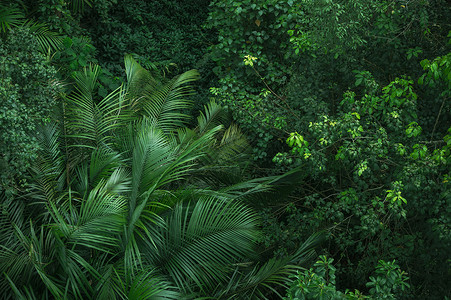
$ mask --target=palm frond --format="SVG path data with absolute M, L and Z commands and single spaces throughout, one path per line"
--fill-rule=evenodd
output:
M 187 175 L 194 165 L 197 159 L 204 155 L 206 149 L 214 136 L 220 129 L 220 127 L 214 128 L 203 136 L 187 144 L 177 146 L 171 143 L 161 130 L 143 123 L 138 129 L 138 133 L 133 144 L 132 161 L 132 189 L 129 201 L 129 217 L 132 222 L 137 220 L 141 210 L 146 206 L 147 199 L 159 188 L 172 182 L 180 180 Z
M 161 272 L 168 274 L 174 283 L 184 292 L 189 292 L 189 284 L 194 283 L 198 290 L 211 291 L 221 282 L 226 280 L 226 272 L 232 264 L 252 254 L 252 247 L 259 234 L 257 229 L 258 217 L 249 209 L 237 202 L 228 202 L 212 198 L 199 200 L 193 207 L 179 203 L 165 220 L 167 225 L 152 228 L 153 239 L 157 248 L 145 248 L 144 251 L 147 263 L 156 267 Z
M 171 182 L 180 180 L 186 176 L 190 172 L 195 170 L 198 165 L 198 161 L 205 156 L 215 141 L 214 138 L 221 130 L 223 126 L 218 126 L 213 128 L 201 136 L 183 144 L 179 144 L 174 148 L 177 153 L 177 159 L 170 167 L 160 179 L 160 184 L 167 184 Z
M 128 299 L 152 300 L 155 299 L 181 299 L 182 295 L 178 292 L 176 287 L 174 286 L 163 277 L 153 270 L 149 270 L 140 272 L 134 279 L 132 283 L 128 292 Z
M 100 71 L 100 66 L 90 66 L 81 72 L 77 72 L 74 77 L 76 84 L 77 92 L 68 96 L 67 117 L 67 122 L 66 127 L 70 133 L 66 136 L 77 139 L 81 142 L 75 145 L 80 147 L 97 148 L 103 146 L 107 146 L 112 143 L 111 139 L 114 129 L 122 125 L 123 117 L 120 112 L 124 109 L 123 104 L 124 94 L 122 87 L 120 87 L 108 95 L 97 104 L 94 98 L 94 91 Z
M 27 274 L 28 279 L 31 276 L 35 275 L 32 264 L 31 264 L 29 259 L 28 254 L 22 246 L 19 240 L 16 239 L 15 244 L 3 245 L 0 246 L 0 270 L 2 273 L 2 277 L 0 281 L 0 289 L 6 294 L 9 289 L 14 287 L 10 282 L 14 282 L 21 285 L 27 282 L 27 279 L 24 280 L 23 274 Z
M 145 93 L 149 91 L 155 90 L 161 83 L 161 78 L 159 78 L 144 68 L 134 59 L 133 55 L 129 54 L 125 56 L 124 60 L 127 79 L 126 91 L 130 101 L 130 106 L 133 111 L 138 112 L 141 110 L 140 102 Z
M 88 171 L 89 183 L 91 187 L 96 186 L 102 179 L 109 178 L 110 189 L 113 183 L 119 184 L 124 183 L 119 180 L 121 174 L 125 174 L 119 168 L 123 162 L 120 155 L 114 151 L 108 148 L 103 147 L 95 149 L 92 153 Z M 112 180 L 111 178 L 113 173 L 117 174 Z M 127 190 L 124 186 L 122 189 Z
M 146 116 L 156 123 L 154 124 L 160 127 L 166 132 L 171 132 L 186 123 L 188 116 L 181 112 L 191 107 L 192 102 L 186 99 L 193 91 L 189 84 L 199 78 L 199 73 L 195 70 L 188 71 L 168 81 L 163 78 L 157 78 L 138 64 L 131 54 L 125 57 L 125 63 L 127 78 L 127 92 L 131 100 L 130 106 L 135 112 Z
M 101 269 L 100 278 L 95 288 L 95 294 L 94 292 L 95 299 L 104 300 L 113 300 L 117 299 L 116 285 L 114 281 L 115 281 L 115 269 L 114 265 L 110 264 L 104 264 Z
M 294 275 L 299 268 L 299 267 L 288 265 L 288 259 L 276 259 L 274 258 L 261 265 L 257 265 L 250 269 L 245 266 L 238 266 L 226 284 L 217 287 L 217 291 L 215 294 L 214 299 L 234 299 L 238 297 L 244 299 L 268 299 L 268 295 L 272 296 L 276 295 L 282 298 L 277 289 L 277 288 L 286 289 L 291 281 L 290 276 Z
M 204 106 L 205 113 L 201 111 L 197 119 L 198 122 L 197 131 L 201 134 L 219 125 L 224 125 L 228 119 L 228 118 L 222 106 L 218 104 L 213 100 L 212 100 Z
M 23 22 L 24 15 L 22 11 L 17 8 L 13 7 L 8 7 L 4 5 L 0 4 L 0 33 L 5 33 L 12 27 L 16 27 L 22 24 Z
M 285 292 L 292 280 L 292 276 L 302 267 L 299 267 L 307 262 L 315 256 L 315 249 L 322 241 L 323 236 L 320 232 L 309 237 L 298 249 L 295 254 L 289 256 L 284 258 L 273 258 L 262 264 L 238 265 L 226 285 L 218 286 L 214 299 L 234 299 L 237 297 L 245 299 L 273 299 L 274 295 L 283 298 L 279 291 Z
M 192 106 L 192 101 L 186 98 L 194 93 L 190 85 L 189 84 L 199 78 L 199 73 L 195 70 L 190 70 L 178 76 L 154 90 L 147 92 L 141 100 L 141 106 L 146 116 L 147 116 L 156 121 L 159 127 L 163 129 L 166 132 L 171 132 L 185 125 L 189 118 L 189 116 L 181 112 L 188 109 Z
M 35 204 L 50 202 L 55 202 L 64 193 L 65 179 L 65 157 L 61 151 L 60 138 L 60 132 L 57 123 L 48 123 L 48 124 L 37 127 L 37 138 L 40 148 L 38 152 L 38 157 L 36 162 L 32 168 L 35 174 L 33 184 L 30 185 L 32 193 L 28 196 L 33 199 Z
M 76 211 L 74 205 L 70 205 L 71 215 L 68 215 L 58 207 L 53 204 L 49 204 L 55 223 L 53 227 L 56 234 L 65 239 L 66 243 L 74 245 L 84 246 L 90 249 L 94 249 L 101 252 L 109 252 L 114 248 L 118 246 L 117 234 L 122 231 L 122 227 L 125 222 L 124 216 L 126 202 L 124 198 L 118 195 L 109 193 L 105 188 L 105 181 L 102 180 L 89 194 L 86 199 L 81 200 L 81 205 L 78 211 Z
M 137 269 L 140 262 L 140 252 L 135 238 L 136 226 L 142 227 L 142 215 L 148 203 L 149 196 L 158 186 L 158 179 L 164 172 L 164 171 L 175 158 L 175 154 L 174 150 L 170 148 L 164 134 L 159 130 L 151 126 L 147 126 L 145 123 L 138 126 L 136 136 L 129 137 L 134 141 L 129 144 L 132 147 L 131 152 L 131 189 L 128 199 L 128 209 L 127 228 L 124 234 L 125 262 L 127 271 Z M 142 196 L 146 191 L 147 197 Z
M 37 22 L 31 20 L 27 20 L 29 21 L 24 22 L 22 26 L 29 29 L 29 30 L 36 38 L 40 46 L 40 51 L 44 53 L 48 53 L 50 51 L 54 52 L 61 49 L 63 38 L 60 34 L 52 31 L 48 28 L 46 24 Z
M 209 143 L 211 139 L 220 128 L 215 128 L 211 130 L 199 139 L 181 147 L 177 147 L 169 142 L 167 137 L 160 129 L 146 125 L 149 123 L 144 122 L 137 128 L 138 133 L 133 144 L 132 158 L 131 161 L 132 167 L 131 190 L 128 204 L 129 212 L 127 228 L 125 235 L 126 267 L 129 269 L 137 269 L 140 262 L 140 251 L 137 241 L 138 237 L 142 238 L 141 232 L 143 232 L 149 237 L 145 223 L 149 222 L 158 224 L 162 222 L 155 211 L 162 206 L 157 203 L 149 200 L 155 191 L 164 186 L 176 181 L 180 180 L 186 176 L 194 165 L 196 160 L 203 155 L 204 149 Z
M 86 6 L 87 6 L 91 7 L 92 5 L 90 0 L 70 0 L 69 3 L 71 9 L 76 13 L 83 13 L 85 10 Z
M 101 277 L 96 270 L 80 255 L 74 250 L 64 247 L 64 243 L 62 240 L 58 240 L 59 247 L 57 247 L 57 257 L 60 268 L 61 268 L 59 276 L 64 285 L 64 298 L 71 298 L 80 299 L 84 298 L 83 295 L 90 295 L 93 293 L 93 289 L 90 283 L 91 280 L 97 280 Z
M 234 172 L 244 172 L 249 163 L 249 158 L 248 151 L 250 146 L 244 135 L 235 124 L 231 124 L 227 129 L 222 131 L 217 137 L 221 139 L 209 150 L 209 155 L 204 157 L 202 161 L 204 171 L 209 172 L 210 176 L 216 176 L 218 180 L 221 176 L 230 179 L 225 181 L 231 182 L 235 176 Z
M 231 124 L 225 131 L 221 140 L 219 149 L 218 149 L 220 153 L 219 157 L 220 157 L 225 161 L 229 161 L 241 153 L 247 150 L 250 146 L 245 137 L 237 125 Z
M 162 131 L 151 126 L 147 126 L 144 124 L 139 127 L 137 136 L 134 140 L 131 165 L 132 163 L 132 190 L 130 198 L 130 208 L 132 212 L 138 204 L 139 198 L 144 192 L 157 189 L 158 179 L 163 174 L 165 169 L 176 159 L 175 150 L 171 148 L 165 136 Z
M 298 265 L 302 264 L 316 256 L 315 250 L 319 245 L 325 241 L 325 236 L 324 232 L 319 232 L 312 234 L 298 249 L 293 255 L 291 255 L 290 261 L 292 264 L 296 264 Z
M 55 252 L 55 247 L 54 240 L 50 232 L 41 226 L 38 235 L 35 231 L 31 221 L 29 227 L 23 228 L 13 225 L 16 241 L 15 246 L 7 248 L 2 246 L 0 253 L 2 257 L 1 261 L 5 263 L 0 265 L 0 269 L 7 277 L 13 291 L 15 286 L 19 287 L 26 286 L 32 286 L 35 288 L 44 285 L 47 289 L 54 297 L 59 298 L 63 296 L 63 288 L 55 277 L 51 276 L 47 270 L 47 266 L 50 265 Z M 9 269 L 2 270 L 6 265 Z M 3 290 L 2 286 L 2 292 L 8 289 Z
M 232 177 L 233 181 L 221 180 L 218 176 L 218 172 L 211 172 L 211 169 L 208 165 L 205 169 L 201 167 L 200 172 L 207 172 L 207 178 L 200 176 L 200 178 L 209 182 L 222 182 L 224 185 L 217 187 L 216 191 L 212 191 L 210 192 L 221 197 L 225 197 L 233 199 L 238 199 L 253 204 L 265 198 L 269 198 L 273 200 L 275 196 L 281 197 L 285 194 L 285 190 L 292 188 L 293 179 L 298 177 L 300 170 L 294 170 L 281 175 L 278 175 L 245 180 L 241 174 L 232 174 L 227 177 Z
M 301 168 L 297 168 L 281 175 L 269 176 L 256 179 L 256 181 L 260 181 L 260 184 L 256 185 L 253 189 L 247 191 L 238 196 L 238 199 L 245 200 L 254 206 L 252 207 L 262 207 L 272 202 L 276 199 L 282 199 L 287 196 L 296 188 L 298 184 L 306 174 Z M 224 191 L 228 191 L 227 187 Z M 250 180 L 251 183 L 254 180 Z

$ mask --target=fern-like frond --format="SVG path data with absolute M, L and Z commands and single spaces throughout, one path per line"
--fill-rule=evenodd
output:
M 137 268 L 140 263 L 140 250 L 138 246 L 138 240 L 144 237 L 149 239 L 149 235 L 145 224 L 153 223 L 156 224 L 162 223 L 155 211 L 161 206 L 151 200 L 154 193 L 165 186 L 182 179 L 186 177 L 195 164 L 196 160 L 204 154 L 205 147 L 209 144 L 212 138 L 220 128 L 215 128 L 211 130 L 199 139 L 190 142 L 182 147 L 176 145 L 159 128 L 149 125 L 154 123 L 145 121 L 136 128 L 138 132 L 134 139 L 131 162 L 132 166 L 131 173 L 131 191 L 129 195 L 128 207 L 129 211 L 128 218 L 127 229 L 125 233 L 125 256 L 126 268 L 130 269 Z
M 40 148 L 38 152 L 38 158 L 32 169 L 35 173 L 33 185 L 31 183 L 32 193 L 29 197 L 37 203 L 34 204 L 42 203 L 41 208 L 45 208 L 45 203 L 50 202 L 55 202 L 64 192 L 66 174 L 65 171 L 65 159 L 63 153 L 61 152 L 60 137 L 60 132 L 57 123 L 49 123 L 45 125 L 38 126 L 37 131 L 38 133 L 37 138 Z
M 222 106 L 218 104 L 213 100 L 212 100 L 204 106 L 204 112 L 201 111 L 199 116 L 197 117 L 198 125 L 196 129 L 201 135 L 206 131 L 210 130 L 210 129 L 219 125 L 224 125 L 228 121 L 228 117 Z
M 145 115 L 156 121 L 157 125 L 166 132 L 171 132 L 184 125 L 185 125 L 189 118 L 190 117 L 181 112 L 191 107 L 192 103 L 188 98 L 194 92 L 189 84 L 199 78 L 199 73 L 195 70 L 191 70 L 180 75 L 154 90 L 147 92 L 141 100 L 141 106 Z
M 268 299 L 267 295 L 276 295 L 282 298 L 282 295 L 279 294 L 278 288 L 284 290 L 287 288 L 290 281 L 290 276 L 294 275 L 299 268 L 299 267 L 288 265 L 288 259 L 277 259 L 273 258 L 261 265 L 257 265 L 250 268 L 243 264 L 243 266 L 238 266 L 231 275 L 228 282 L 225 284 L 217 287 L 217 291 L 212 298 L 217 299 L 236 299 L 237 297 L 243 299 Z
M 165 220 L 167 225 L 163 227 L 159 226 L 152 229 L 153 239 L 156 244 L 156 249 L 148 247 L 144 249 L 146 262 L 169 276 L 174 283 L 184 292 L 189 292 L 188 288 L 190 283 L 196 285 L 198 290 L 205 291 L 212 290 L 221 282 L 226 281 L 226 274 L 232 264 L 245 257 L 252 256 L 252 246 L 259 235 L 257 228 L 258 218 L 250 209 L 237 202 L 223 201 L 219 199 L 210 198 L 198 200 L 192 207 L 179 203 Z
M 15 239 L 15 244 L 8 247 L 4 246 L 0 247 L 0 270 L 2 274 L 7 276 L 7 281 L 16 294 L 23 293 L 18 290 L 25 286 L 42 289 L 43 285 L 56 298 L 62 297 L 63 293 L 63 288 L 55 277 L 49 271 L 47 267 L 52 261 L 54 257 L 56 249 L 55 241 L 50 231 L 42 226 L 38 227 L 39 231 L 35 233 L 34 226 L 31 221 L 30 224 L 21 228 L 13 224 Z M 8 288 L 4 289 L 5 281 L 0 283 L 3 292 L 7 294 Z
M 156 77 L 150 72 L 144 68 L 135 60 L 131 54 L 127 54 L 124 59 L 127 81 L 126 90 L 131 102 L 131 108 L 136 111 L 140 109 L 139 105 L 139 101 L 143 96 L 146 92 L 154 90 L 161 84 L 161 78 Z
M 163 277 L 153 270 L 152 269 L 140 272 L 134 279 L 127 294 L 128 299 L 147 299 L 151 300 L 164 299 L 181 299 L 182 295 L 178 292 L 176 287 L 174 286 Z
M 69 210 L 72 215 L 68 215 L 58 207 L 53 204 L 49 205 L 55 222 L 53 227 L 58 236 L 64 237 L 67 243 L 74 245 L 82 246 L 102 252 L 108 252 L 112 249 L 118 246 L 117 234 L 122 231 L 125 220 L 124 216 L 126 204 L 126 200 L 119 195 L 109 193 L 105 188 L 105 182 L 102 180 L 89 194 L 86 199 L 78 200 L 82 203 L 78 209 L 74 204 L 70 204 Z
M 2 4 L 0 4 L 0 33 L 5 33 L 12 27 L 16 27 L 22 24 L 23 22 L 24 15 L 22 11 L 15 7 L 9 7 Z
M 199 73 L 195 70 L 188 71 L 170 80 L 156 77 L 139 65 L 131 55 L 125 56 L 125 63 L 127 78 L 127 93 L 131 101 L 130 106 L 133 111 L 149 118 L 159 127 L 165 132 L 171 132 L 185 124 L 189 117 L 181 112 L 191 107 L 192 102 L 186 98 L 191 95 L 193 91 L 189 84 L 199 79 Z
M 120 168 L 124 162 L 119 154 L 108 148 L 102 147 L 97 149 L 92 152 L 90 161 L 89 166 L 88 174 L 89 182 L 90 187 L 94 187 L 100 183 L 100 181 L 108 179 L 109 183 L 109 189 L 113 189 L 118 192 L 121 190 L 126 192 L 127 188 L 125 185 L 121 187 L 113 186 L 118 184 L 123 185 L 127 179 L 121 175 L 125 175 L 124 171 Z M 114 177 L 111 175 L 115 174 Z
M 160 130 L 152 126 L 149 126 L 147 122 L 130 128 L 131 133 L 128 138 L 132 141 L 124 144 L 132 149 L 122 149 L 132 157 L 129 158 L 131 166 L 131 189 L 128 195 L 128 213 L 126 229 L 124 233 L 123 247 L 125 251 L 124 263 L 127 270 L 136 270 L 141 262 L 139 250 L 135 234 L 139 233 L 139 228 L 144 228 L 142 225 L 142 219 L 146 213 L 146 209 L 151 193 L 159 187 L 158 180 L 175 158 L 175 154 L 174 150 L 170 148 L 165 136 Z M 154 215 L 147 215 L 147 218 L 158 217 Z M 147 196 L 143 196 L 145 192 Z
M 322 240 L 322 234 L 314 234 L 305 241 L 298 249 L 295 254 L 282 258 L 273 258 L 261 264 L 244 264 L 238 265 L 226 285 L 218 286 L 214 299 L 234 299 L 238 298 L 247 299 L 273 299 L 274 294 L 283 299 L 283 295 L 278 292 L 284 293 L 292 281 L 292 277 L 302 268 L 300 266 L 304 264 L 314 256 L 314 250 Z
M 95 100 L 94 91 L 100 71 L 100 66 L 90 66 L 82 72 L 77 72 L 74 77 L 76 84 L 77 92 L 73 93 L 68 96 L 68 101 L 66 117 L 67 121 L 66 127 L 69 132 L 68 137 L 75 138 L 80 141 L 75 146 L 94 148 L 110 145 L 114 129 L 123 125 L 124 116 L 120 113 L 124 108 L 123 104 L 124 90 L 120 87 L 108 95 L 97 104 Z
M 71 9 L 76 13 L 83 13 L 88 5 L 90 8 L 92 5 L 90 0 L 70 0 L 69 3 Z
M 40 51 L 44 53 L 48 53 L 50 51 L 54 52 L 61 49 L 63 38 L 61 35 L 55 32 L 51 31 L 45 23 L 41 23 L 29 20 L 24 22 L 22 26 L 29 29 L 29 30 L 36 38 L 40 46 Z

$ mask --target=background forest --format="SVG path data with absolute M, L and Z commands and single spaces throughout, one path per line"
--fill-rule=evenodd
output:
M 450 299 L 451 272 L 451 2 L 444 0 L 233 0 L 165 0 L 0 0 L 0 299 Z

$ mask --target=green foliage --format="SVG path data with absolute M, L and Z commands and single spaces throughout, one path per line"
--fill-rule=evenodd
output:
M 202 297 L 214 299 L 282 297 L 299 268 L 290 264 L 303 263 L 309 255 L 291 255 L 297 250 L 309 254 L 315 237 L 303 243 L 312 232 L 325 230 L 328 240 L 323 250 L 336 264 L 322 256 L 313 269 L 300 271 L 290 291 L 308 298 L 438 298 L 449 295 L 450 199 L 451 126 L 449 41 L 451 7 L 447 1 L 305 0 L 173 1 L 61 0 L 14 0 L 0 3 L 1 66 L 0 96 L 4 105 L 0 115 L 2 181 L 0 227 L 0 289 L 12 298 L 86 298 L 90 299 L 145 298 L 176 299 Z M 58 106 L 52 98 L 61 90 L 55 78 L 65 83 Z M 196 96 L 189 87 L 201 75 Z M 408 280 L 393 260 L 410 272 Z M 203 111 L 197 119 L 188 117 L 199 110 Z M 366 283 L 377 263 L 376 275 Z M 412 289 L 403 292 L 407 279 Z M 345 291 L 356 287 L 364 293 Z M 55 121 L 48 119 L 53 108 Z M 118 62 L 126 55 L 125 66 Z
M 19 26 L 22 22 L 22 20 L 24 17 L 23 13 L 18 8 L 5 6 L 2 4 L 0 4 L 0 20 L 1 34 L 4 35 L 11 27 L 15 27 Z
M 238 123 L 242 126 L 253 142 L 255 157 L 265 167 L 281 146 L 279 136 L 293 131 L 304 132 L 310 121 L 308 116 L 336 112 L 338 104 L 336 99 L 355 83 L 358 87 L 374 78 L 372 90 L 376 92 L 378 84 L 387 85 L 396 77 L 406 74 L 417 76 L 421 71 L 418 64 L 420 57 L 436 56 L 446 50 L 446 43 L 443 38 L 448 32 L 450 25 L 443 21 L 451 16 L 450 6 L 440 0 L 430 5 L 422 1 L 414 1 L 406 5 L 385 1 L 355 1 L 351 3 L 344 1 L 261 1 L 213 1 L 207 26 L 218 30 L 218 40 L 210 49 L 213 58 L 217 63 L 215 70 L 220 79 L 213 92 L 216 98 L 229 107 Z M 433 105 L 423 107 L 423 102 L 419 112 L 422 119 L 427 119 L 425 126 L 431 129 L 434 123 L 429 115 L 438 109 L 435 96 L 429 91 L 420 91 Z M 356 79 L 351 73 L 356 70 L 369 70 Z M 407 49 L 415 49 L 412 55 L 410 60 L 406 60 Z M 262 136 L 270 137 L 267 142 L 258 144 Z M 248 63 L 247 57 L 254 57 L 252 65 Z M 438 44 L 432 42 L 432 38 L 440 40 Z M 443 24 L 440 29 L 433 24 Z
M 412 89 L 412 80 L 397 79 L 382 89 L 380 95 L 365 95 L 359 101 L 352 92 L 346 93 L 338 114 L 334 117 L 326 115 L 319 116 L 319 121 L 311 122 L 305 136 L 293 132 L 286 142 L 292 149 L 292 154 L 281 153 L 274 158 L 275 163 L 282 165 L 302 165 L 311 177 L 309 185 L 324 186 L 331 184 L 333 188 L 315 192 L 304 191 L 299 198 L 305 210 L 299 208 L 287 210 L 291 218 L 301 218 L 308 223 L 307 227 L 322 228 L 330 225 L 332 246 L 328 251 L 346 251 L 347 262 L 339 265 L 347 270 L 355 269 L 361 276 L 377 257 L 394 258 L 408 266 L 416 280 L 424 271 L 424 265 L 416 260 L 414 253 L 425 250 L 431 247 L 443 261 L 444 250 L 449 244 L 448 229 L 436 227 L 428 229 L 429 224 L 437 222 L 437 216 L 431 211 L 446 211 L 450 200 L 446 193 L 447 186 L 441 183 L 433 184 L 429 178 L 435 178 L 439 183 L 448 171 L 448 163 L 446 146 L 441 150 L 436 149 L 435 143 L 425 142 L 421 127 L 417 124 L 416 103 L 417 96 Z M 422 245 L 423 250 L 419 250 L 418 240 L 428 240 L 432 236 L 442 236 L 440 244 Z M 426 225 L 414 221 L 420 216 L 426 220 Z M 395 249 L 402 243 L 403 252 Z M 351 263 L 358 257 L 359 265 Z M 407 233 L 403 228 L 407 226 L 411 229 Z M 429 185 L 428 191 L 423 190 L 425 185 Z M 353 229 L 343 230 L 343 226 Z M 354 282 L 347 278 L 346 282 Z
M 9 29 L 16 27 L 20 27 L 28 29 L 33 35 L 39 46 L 40 51 L 45 54 L 49 54 L 59 49 L 61 45 L 61 36 L 57 33 L 54 32 L 49 29 L 48 24 L 34 21 L 31 19 L 26 19 L 23 11 L 19 8 L 21 3 L 14 3 L 14 2 L 7 6 L 0 3 L 0 24 L 1 26 L 0 37 L 4 39 L 8 34 Z
M 320 256 L 320 260 L 317 261 L 311 269 L 298 272 L 295 280 L 288 291 L 288 295 L 285 299 L 351 299 L 399 299 L 399 296 L 405 295 L 410 286 L 406 281 L 409 279 L 404 271 L 401 271 L 399 266 L 394 262 L 387 262 L 380 260 L 377 265 L 375 271 L 376 277 L 370 277 L 370 281 L 366 284 L 371 288 L 369 292 L 369 296 L 366 296 L 356 289 L 353 293 L 347 290 L 344 293 L 336 289 L 336 269 L 332 264 L 334 260 L 330 259 L 325 256 Z
M 90 39 L 82 36 L 83 37 L 65 37 L 62 42 L 62 44 L 58 51 L 52 55 L 51 62 L 58 70 L 57 77 L 61 80 L 69 83 L 73 81 L 73 77 L 76 72 L 84 69 L 92 64 L 97 64 L 98 62 L 96 55 L 97 52 Z M 120 78 L 114 77 L 108 69 L 101 69 L 101 73 L 97 75 L 99 80 L 95 87 L 100 97 L 106 97 L 109 92 L 114 90 L 120 86 Z M 69 87 L 65 90 L 69 93 L 72 89 Z
M 35 159 L 38 146 L 35 134 L 37 125 L 47 120 L 55 104 L 55 98 L 60 90 L 59 85 L 55 78 L 57 72 L 49 64 L 38 50 L 39 46 L 35 38 L 29 30 L 20 28 L 11 29 L 4 43 L 0 44 L 0 75 L 2 79 L 0 85 L 1 108 L 0 119 L 1 152 L 2 176 L 2 188 L 6 188 L 8 182 L 17 176 L 21 176 L 30 167 L 30 163 Z M 17 185 L 15 189 L 21 189 Z
M 124 55 L 133 53 L 135 58 L 144 66 L 149 66 L 149 62 L 153 62 L 157 67 L 169 73 L 176 74 L 196 67 L 202 77 L 197 83 L 196 94 L 191 96 L 195 103 L 190 114 L 196 114 L 208 101 L 209 94 L 208 89 L 215 82 L 216 78 L 212 71 L 214 65 L 206 51 L 213 38 L 213 32 L 203 29 L 203 23 L 207 17 L 209 1 L 201 0 L 152 2 L 146 1 L 129 1 L 103 0 L 101 1 L 91 1 L 92 7 L 85 7 L 85 11 L 80 17 L 80 25 L 87 30 L 75 35 L 90 35 L 93 44 L 97 50 L 96 57 L 103 70 L 107 70 L 117 77 L 123 76 L 123 66 L 119 63 Z
M 376 267 L 376 272 L 377 277 L 370 277 L 370 282 L 367 283 L 367 285 L 370 289 L 369 294 L 375 299 L 395 299 L 400 297 L 396 297 L 397 293 L 399 295 L 405 294 L 405 290 L 409 288 L 409 285 L 406 281 L 409 279 L 406 272 L 400 270 L 398 265 L 394 262 L 386 262 L 381 259 Z
M 286 288 L 297 268 L 291 262 L 303 262 L 312 255 L 316 237 L 309 238 L 295 254 L 283 258 L 260 262 L 256 244 L 261 235 L 258 214 L 243 201 L 266 194 L 280 177 L 249 180 L 235 173 L 242 174 L 244 142 L 238 128 L 232 125 L 226 128 L 222 125 L 221 108 L 212 101 L 198 119 L 198 125 L 193 129 L 185 127 L 189 117 L 181 112 L 192 103 L 186 97 L 192 93 L 190 84 L 199 77 L 194 69 L 170 79 L 146 70 L 129 55 L 125 59 L 127 82 L 98 101 L 95 93 L 100 67 L 90 66 L 74 73 L 75 90 L 64 97 L 60 113 L 34 136 L 40 146 L 32 170 L 34 176 L 26 186 L 27 190 L 16 198 L 2 198 L 0 221 L 0 274 L 0 288 L 7 299 L 18 297 L 94 299 L 149 298 L 173 299 L 207 297 L 228 299 L 244 294 L 248 298 L 263 299 L 272 292 L 277 293 L 277 287 Z
M 293 115 L 292 107 L 288 106 L 284 100 L 279 98 L 274 92 L 279 85 L 286 83 L 290 75 L 282 71 L 283 64 L 290 55 L 288 38 L 285 34 L 288 24 L 284 18 L 290 20 L 294 16 L 287 14 L 291 5 L 284 1 L 213 1 L 211 5 L 212 9 L 208 21 L 208 27 L 218 30 L 218 39 L 216 44 L 210 47 L 212 58 L 218 63 L 215 72 L 220 78 L 219 86 L 211 91 L 216 98 L 230 108 L 235 118 L 246 131 L 253 142 L 254 158 L 258 160 L 268 160 L 274 150 L 268 147 L 276 148 L 277 144 L 270 143 L 286 128 L 281 128 L 285 124 L 285 115 Z
M 92 1 L 84 0 L 72 0 L 68 1 L 52 0 L 40 0 L 27 3 L 27 8 L 29 12 L 34 12 L 33 17 L 37 19 L 37 21 L 44 22 L 49 28 L 51 30 L 65 36 L 75 36 L 86 35 L 86 31 L 82 29 L 79 23 L 80 11 L 87 7 L 83 3 L 89 3 Z
M 374 13 L 380 9 L 381 4 L 373 1 L 356 1 L 351 3 L 344 1 L 317 1 L 305 0 L 295 4 L 288 2 L 291 7 L 290 12 L 298 21 L 294 28 L 287 32 L 291 36 L 290 41 L 293 45 L 295 50 L 295 54 L 309 50 L 319 50 L 333 53 L 335 57 L 344 54 L 349 50 L 354 50 L 358 47 L 366 43 L 365 36 L 365 29 L 368 25 Z
M 54 54 L 52 58 L 52 62 L 56 65 L 60 67 L 58 74 L 65 80 L 69 80 L 69 78 L 75 71 L 79 71 L 86 67 L 91 63 L 96 63 L 97 61 L 95 58 L 95 47 L 91 43 L 90 39 L 86 37 L 75 37 L 73 38 L 65 37 L 62 42 L 62 46 L 60 50 Z
M 99 52 L 98 58 L 102 65 L 106 66 L 116 75 L 122 74 L 122 67 L 117 62 L 127 53 L 135 53 L 150 61 L 163 62 L 171 62 L 177 64 L 180 70 L 185 71 L 196 66 L 197 62 L 203 57 L 207 42 L 203 36 L 204 34 L 201 27 L 203 21 L 206 17 L 208 1 L 200 0 L 192 0 L 181 3 L 174 1 L 159 2 L 137 1 L 96 1 L 88 12 L 87 19 L 89 29 L 95 45 Z
M 261 213 L 264 224 L 264 243 L 280 256 L 286 253 L 312 231 L 328 229 L 330 234 L 327 252 L 338 260 L 337 287 L 355 286 L 363 290 L 367 278 L 378 259 L 395 260 L 410 271 L 414 294 L 419 298 L 445 293 L 449 265 L 437 263 L 446 261 L 446 249 L 449 245 L 448 229 L 439 212 L 448 212 L 449 198 L 445 181 L 449 166 L 447 130 L 450 126 L 447 75 L 447 38 L 451 8 L 445 1 L 413 1 L 406 3 L 383 1 L 242 1 L 213 1 L 208 25 L 218 31 L 218 40 L 210 49 L 213 58 L 217 63 L 218 85 L 211 89 L 214 98 L 228 107 L 236 121 L 250 138 L 254 156 L 259 166 L 256 172 L 280 172 L 300 167 L 304 172 L 295 193 L 286 198 L 280 197 L 267 205 Z M 416 79 L 422 75 L 423 69 L 428 72 L 422 77 L 429 86 L 416 86 Z

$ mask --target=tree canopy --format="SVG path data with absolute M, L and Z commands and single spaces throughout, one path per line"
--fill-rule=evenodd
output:
M 451 156 L 451 5 L 445 0 L 380 1 L 304 0 L 192 0 L 182 1 L 50 0 L 0 1 L 0 181 L 0 289 L 5 299 L 440 299 L 451 297 L 450 278 L 451 217 L 450 168 Z

